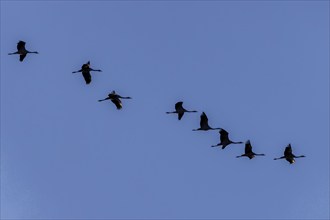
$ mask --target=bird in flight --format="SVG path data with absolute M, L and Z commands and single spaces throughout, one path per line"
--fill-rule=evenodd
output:
M 90 73 L 91 71 L 102 72 L 102 71 L 98 69 L 94 69 L 90 68 L 90 61 L 86 62 L 88 63 L 82 65 L 81 69 L 77 71 L 73 71 L 72 73 L 76 73 L 81 72 L 85 80 L 86 84 L 90 84 L 91 80 L 91 75 Z
M 39 53 L 36 51 L 30 51 L 26 50 L 25 45 L 26 43 L 23 41 L 19 41 L 17 44 L 17 51 L 12 53 L 8 53 L 8 55 L 12 55 L 19 54 L 20 56 L 19 60 L 22 62 L 28 53 L 32 53 L 37 54 Z
M 224 149 L 230 144 L 241 144 L 244 142 L 234 142 L 230 140 L 228 136 L 228 132 L 224 129 L 221 128 L 219 132 L 220 136 L 220 143 L 219 143 L 216 145 L 212 145 L 211 147 L 223 146 L 222 147 L 222 149 Z
M 205 113 L 206 112 L 202 112 L 201 116 L 200 117 L 200 128 L 196 129 L 193 129 L 193 131 L 204 130 L 202 131 L 213 130 L 219 130 L 222 128 L 214 128 L 210 127 L 208 123 L 208 119 Z
M 192 111 L 187 110 L 182 106 L 183 102 L 179 101 L 181 102 L 177 102 L 175 105 L 175 111 L 169 112 L 165 112 L 168 114 L 177 113 L 178 115 L 178 120 L 182 120 L 181 119 L 183 116 L 185 112 L 198 112 L 194 110 Z
M 291 164 L 295 163 L 295 158 L 300 158 L 305 157 L 304 155 L 296 156 L 292 153 L 292 149 L 291 144 L 288 144 L 284 151 L 284 156 L 278 158 L 274 158 L 274 160 L 285 159 Z
M 252 151 L 252 146 L 250 142 L 250 140 L 247 140 L 245 144 L 245 153 L 240 156 L 235 157 L 237 158 L 244 157 L 248 157 L 250 159 L 254 158 L 256 156 L 265 156 L 265 154 L 257 154 Z
M 123 97 L 118 94 L 117 95 L 115 91 L 113 91 L 107 95 L 109 96 L 104 99 L 98 100 L 99 102 L 107 100 L 111 100 L 115 105 L 118 110 L 122 109 L 122 103 L 120 99 L 133 99 L 130 97 Z

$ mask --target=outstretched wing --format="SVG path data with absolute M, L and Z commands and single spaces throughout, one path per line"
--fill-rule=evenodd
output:
M 182 112 L 178 113 L 178 120 L 181 120 L 182 116 L 183 118 L 184 112 L 180 113 Z
M 86 84 L 89 84 L 91 81 L 91 76 L 90 72 L 86 71 L 83 71 L 82 74 L 85 80 Z

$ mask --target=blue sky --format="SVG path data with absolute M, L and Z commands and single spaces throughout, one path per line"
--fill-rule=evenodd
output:
M 1 219 L 22 218 L 43 219 L 60 218 L 96 219 L 141 218 L 284 219 L 329 219 L 329 1 L 323 1 L 123 1 L 1 1 Z M 224 150 L 209 147 L 220 142 L 217 131 L 193 132 L 199 125 L 199 116 L 203 111 L 208 115 L 210 126 L 225 128 L 236 142 L 250 139 L 255 153 L 265 153 L 265 157 L 235 159 L 244 152 L 244 144 L 229 146 Z M 274 161 L 273 157 L 279 157 L 288 143 L 292 145 L 294 153 L 307 155 L 292 165 L 284 161 Z M 118 111 L 111 102 L 97 102 L 113 90 L 124 96 L 132 96 L 132 100 L 123 100 L 123 109 Z M 39 54 L 29 54 L 21 64 L 16 56 L 8 56 L 8 52 L 14 52 L 19 39 L 27 42 L 26 47 L 32 51 L 37 50 Z M 90 59 L 92 68 L 104 71 L 92 73 L 92 83 L 86 86 L 81 74 L 71 74 Z M 185 115 L 181 121 L 165 112 L 174 110 L 174 103 L 183 100 L 185 108 L 199 112 Z

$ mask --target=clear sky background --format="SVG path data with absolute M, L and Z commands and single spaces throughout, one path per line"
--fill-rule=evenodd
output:
M 226 219 L 329 219 L 329 1 L 125 1 L 1 1 L 1 219 L 30 218 L 34 219 L 67 218 L 203 218 Z M 195 132 L 191 130 L 199 127 L 199 117 L 202 111 L 208 115 L 210 126 L 225 128 L 233 141 L 251 140 L 255 153 L 265 153 L 266 157 L 246 158 L 234 158 L 244 152 L 244 144 L 229 146 L 224 150 L 209 147 L 219 142 L 218 131 Z M 97 102 L 113 90 L 124 96 L 132 96 L 132 100 L 123 100 L 123 109 L 118 111 L 111 102 Z M 92 68 L 104 70 L 92 74 L 92 83 L 86 86 L 81 74 L 71 74 L 89 60 Z M 292 143 L 293 153 L 307 155 L 291 165 L 285 160 L 273 161 L 274 157 L 282 156 L 285 146 Z M 18 40 L 26 41 L 26 48 L 40 53 L 29 54 L 22 63 L 14 56 L 6 55 L 15 51 Z M 199 112 L 185 115 L 179 122 L 176 115 L 166 115 L 165 111 L 173 111 L 176 101 L 183 101 L 185 108 Z

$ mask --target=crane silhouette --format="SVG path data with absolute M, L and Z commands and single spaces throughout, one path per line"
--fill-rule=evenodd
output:
M 201 130 L 205 131 L 210 130 L 218 130 L 222 128 L 214 128 L 210 127 L 208 123 L 208 119 L 205 113 L 206 112 L 202 112 L 201 116 L 200 117 L 200 128 L 196 129 L 193 129 L 193 131 L 197 131 Z
M 133 99 L 130 97 L 123 97 L 118 94 L 113 90 L 112 92 L 107 95 L 109 96 L 104 99 L 98 100 L 99 102 L 107 100 L 111 100 L 115 105 L 118 110 L 122 109 L 122 103 L 120 99 Z
M 183 116 L 185 112 L 190 112 L 188 113 L 194 112 L 198 112 L 194 110 L 191 111 L 187 110 L 182 106 L 183 102 L 181 100 L 179 103 L 178 101 L 175 105 L 175 111 L 169 112 L 165 112 L 168 114 L 177 113 L 178 115 L 178 120 L 182 120 L 181 119 Z
M 265 154 L 257 154 L 252 151 L 252 146 L 250 142 L 250 140 L 247 140 L 245 144 L 245 153 L 240 156 L 235 157 L 237 158 L 244 157 L 248 157 L 250 159 L 254 158 L 256 156 L 265 156 Z
M 224 129 L 221 128 L 219 132 L 220 136 L 220 143 L 216 145 L 212 145 L 211 147 L 223 146 L 222 147 L 222 149 L 224 149 L 230 144 L 241 144 L 244 142 L 234 142 L 230 140 L 228 136 L 228 132 Z
M 86 84 L 90 84 L 91 80 L 91 75 L 90 73 L 91 71 L 102 72 L 102 71 L 98 69 L 99 70 L 97 70 L 90 68 L 90 61 L 86 62 L 88 63 L 82 65 L 81 69 L 77 71 L 73 71 L 72 73 L 76 73 L 81 72 L 85 80 Z
M 19 41 L 17 44 L 17 51 L 12 53 L 8 53 L 8 55 L 12 55 L 19 54 L 20 56 L 19 60 L 22 62 L 28 53 L 32 53 L 37 54 L 39 53 L 36 51 L 30 51 L 26 50 L 25 46 L 26 42 L 22 41 Z
M 300 158 L 305 157 L 304 155 L 296 156 L 292 153 L 292 149 L 291 144 L 288 144 L 284 151 L 284 156 L 278 158 L 274 158 L 274 160 L 285 159 L 291 164 L 295 163 L 295 159 L 293 158 Z

